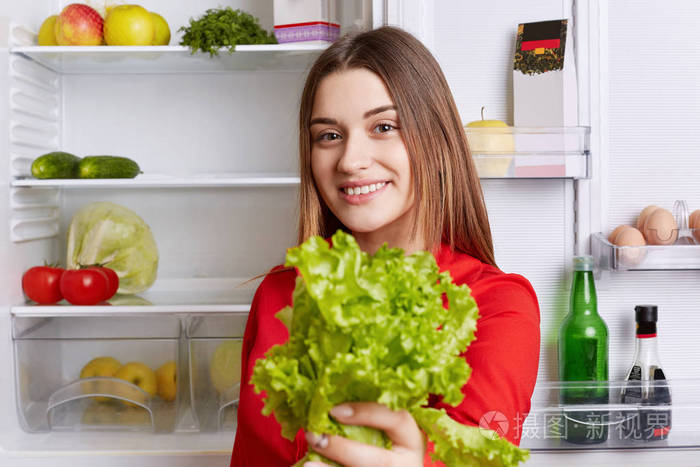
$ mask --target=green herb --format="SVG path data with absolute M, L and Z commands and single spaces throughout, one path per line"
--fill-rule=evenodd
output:
M 229 53 L 234 53 L 236 44 L 276 44 L 275 36 L 262 29 L 255 17 L 238 9 L 234 10 L 230 7 L 218 9 L 208 9 L 203 16 L 196 19 L 191 18 L 188 27 L 183 26 L 178 30 L 184 32 L 180 45 L 189 46 L 193 54 L 197 51 L 207 52 L 211 56 L 218 55 L 219 48 L 227 48 Z
M 288 326 L 290 337 L 287 343 L 273 347 L 255 365 L 252 380 L 257 392 L 267 391 L 263 414 L 274 413 L 285 438 L 292 440 L 300 428 L 316 433 L 338 434 L 358 441 L 389 448 L 391 443 L 384 433 L 373 428 L 342 425 L 329 416 L 330 409 L 340 403 L 350 401 L 377 401 L 395 410 L 407 409 L 435 445 L 435 457 L 452 467 L 483 466 L 512 466 L 528 458 L 528 452 L 518 448 L 492 431 L 463 425 L 450 418 L 444 411 L 426 407 L 430 394 L 442 395 L 444 403 L 459 404 L 464 396 L 461 390 L 472 371 L 461 354 L 474 338 L 478 309 L 468 287 L 455 285 L 448 272 L 440 272 L 433 256 L 427 251 L 406 256 L 402 250 L 382 247 L 372 256 L 362 252 L 352 236 L 339 231 L 332 237 L 332 247 L 321 237 L 312 237 L 299 247 L 288 250 L 286 265 L 297 267 L 300 273 L 293 294 L 293 306 L 284 308 L 276 316 Z M 333 464 L 310 450 L 298 466 L 309 460 L 319 460 Z M 443 297 L 447 298 L 449 309 L 443 307 Z

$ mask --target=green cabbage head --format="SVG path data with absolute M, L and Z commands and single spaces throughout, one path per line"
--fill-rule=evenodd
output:
M 67 236 L 67 268 L 74 269 L 84 266 L 99 265 L 113 269 L 119 277 L 119 294 L 132 294 L 141 292 L 149 288 L 156 279 L 159 257 L 155 241 L 149 226 L 134 212 L 123 206 L 108 202 L 93 202 L 80 209 L 73 217 L 69 226 Z

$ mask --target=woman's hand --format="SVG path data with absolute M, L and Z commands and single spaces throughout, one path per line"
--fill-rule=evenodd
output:
M 329 412 L 338 422 L 349 425 L 361 425 L 383 430 L 393 443 L 391 450 L 384 449 L 334 435 L 306 433 L 306 439 L 314 451 L 347 467 L 422 467 L 425 449 L 423 436 L 414 419 L 406 410 L 394 411 L 379 403 L 360 402 L 340 404 Z M 329 467 L 323 462 L 306 462 L 303 467 Z

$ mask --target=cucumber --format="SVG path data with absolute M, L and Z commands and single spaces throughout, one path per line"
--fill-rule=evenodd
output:
M 31 166 L 31 172 L 34 177 L 38 179 L 68 179 L 77 178 L 78 165 L 81 159 L 75 155 L 65 152 L 56 151 L 45 154 L 35 159 Z
M 129 158 L 117 156 L 86 156 L 78 163 L 78 178 L 85 179 L 124 178 L 133 178 L 142 173 L 137 163 Z

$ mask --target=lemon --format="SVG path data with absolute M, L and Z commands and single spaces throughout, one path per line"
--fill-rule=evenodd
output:
M 42 24 L 38 33 L 38 45 L 43 46 L 53 46 L 58 45 L 55 35 L 55 25 L 58 15 L 52 15 L 47 18 Z
M 138 5 L 118 5 L 109 9 L 104 24 L 104 37 L 107 45 L 136 46 L 151 45 L 154 39 L 155 28 L 153 22 L 150 12 Z
M 154 26 L 155 32 L 153 40 L 152 45 L 168 45 L 170 41 L 171 34 L 169 26 L 165 19 L 157 13 L 151 12 L 153 22 Z

